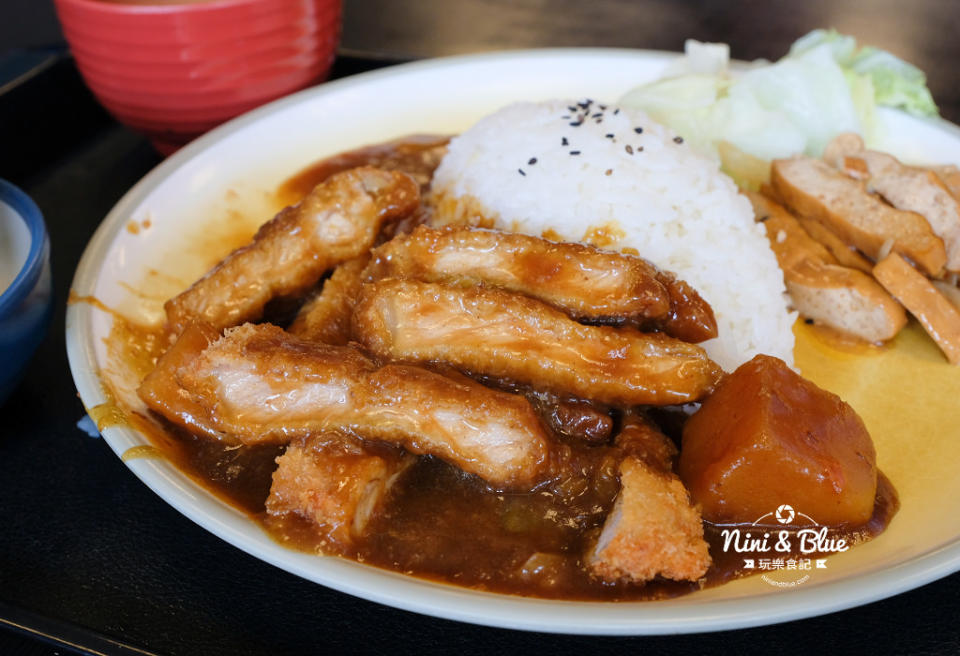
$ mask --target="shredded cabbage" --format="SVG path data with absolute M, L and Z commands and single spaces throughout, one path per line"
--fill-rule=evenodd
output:
M 802 152 L 819 157 L 826 143 L 838 133 L 852 131 L 862 134 L 869 146 L 876 139 L 874 113 L 876 105 L 897 107 L 914 114 L 929 115 L 937 113 L 922 71 L 888 53 L 871 47 L 857 48 L 856 41 L 835 31 L 815 30 L 795 42 L 786 56 L 774 63 L 759 61 L 735 76 L 729 72 L 729 47 L 725 44 L 704 44 L 689 39 L 685 45 L 685 56 L 666 70 L 662 79 L 632 89 L 619 101 L 623 106 L 644 110 L 656 120 L 671 127 L 695 147 L 717 157 L 717 144 L 723 141 L 757 158 L 772 159 Z

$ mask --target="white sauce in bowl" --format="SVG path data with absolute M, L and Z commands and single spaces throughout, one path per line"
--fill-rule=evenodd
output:
M 31 242 L 29 229 L 19 214 L 9 205 L 0 200 L 0 294 L 6 291 L 22 269 L 29 254 Z

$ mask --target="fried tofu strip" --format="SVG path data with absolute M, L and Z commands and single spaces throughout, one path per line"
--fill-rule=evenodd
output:
M 936 236 L 924 217 L 912 212 L 895 209 L 868 193 L 864 183 L 848 177 L 822 161 L 804 157 L 788 158 L 773 161 L 771 179 L 773 186 L 786 205 L 797 214 L 811 218 L 823 224 L 844 240 L 876 261 L 887 247 L 911 259 L 927 274 L 936 276 L 942 271 L 946 260 L 946 253 L 942 239 Z
M 285 209 L 259 229 L 251 243 L 233 252 L 188 289 L 165 304 L 169 332 L 178 336 L 190 322 L 201 321 L 220 329 L 258 318 L 269 301 L 275 297 L 301 294 L 314 285 L 327 270 L 339 263 L 360 255 L 371 247 L 383 223 L 403 218 L 416 210 L 419 205 L 419 188 L 407 174 L 363 167 L 337 174 L 315 188 L 299 203 Z
M 480 287 L 465 289 L 409 280 L 390 279 L 365 285 L 353 317 L 353 336 L 378 356 L 399 360 L 447 363 L 467 373 L 495 376 L 559 394 L 568 394 L 616 405 L 669 405 L 697 400 L 710 392 L 722 372 L 701 348 L 661 334 L 645 334 L 633 329 L 583 325 L 539 301 L 502 291 Z
M 871 342 L 886 341 L 895 336 L 906 323 L 906 314 L 901 305 L 870 276 L 860 271 L 841 266 L 827 249 L 808 235 L 792 215 L 780 205 L 758 194 L 747 192 L 758 220 L 763 222 L 773 251 L 784 274 L 785 282 L 795 308 L 803 315 L 816 320 L 833 328 Z
M 916 317 L 929 335 L 934 339 L 951 364 L 960 364 L 960 311 L 937 290 L 930 281 L 897 254 L 892 253 L 874 267 L 875 278 Z
M 453 226 L 434 229 L 422 226 L 410 234 L 396 238 L 377 248 L 365 275 L 369 281 L 392 277 L 461 285 L 483 284 L 539 299 L 576 319 L 594 322 L 650 323 L 672 335 L 672 328 L 685 329 L 684 335 L 675 335 L 689 341 L 702 341 L 716 336 L 717 327 L 712 309 L 693 289 L 639 257 L 603 250 L 583 244 L 550 241 L 538 237 L 463 226 Z
M 960 287 L 943 281 L 932 281 L 932 283 L 937 290 L 953 305 L 960 311 Z
M 953 165 L 946 165 L 934 167 L 932 169 L 954 197 L 960 201 L 960 169 Z
M 626 580 L 641 584 L 658 576 L 674 580 L 698 580 L 705 574 L 711 563 L 708 546 L 703 536 L 703 527 L 699 510 L 691 503 L 688 493 L 676 475 L 659 470 L 636 457 L 631 456 L 624 459 L 620 466 L 621 489 L 594 548 L 587 554 L 586 563 L 592 574 L 608 581 Z
M 346 345 L 350 340 L 350 323 L 354 305 L 363 283 L 362 274 L 369 260 L 369 256 L 365 254 L 339 265 L 325 282 L 320 293 L 305 303 L 288 329 L 290 333 L 304 339 L 335 345 Z
M 825 247 L 841 266 L 857 270 L 867 274 L 872 274 L 873 263 L 862 255 L 854 248 L 847 244 L 828 228 L 814 219 L 794 215 L 794 217 L 809 236 Z
M 960 271 L 960 204 L 937 174 L 930 170 L 906 166 L 890 154 L 865 149 L 863 140 L 856 134 L 843 134 L 833 139 L 825 150 L 824 159 L 851 177 L 868 180 L 868 185 L 896 208 L 917 213 L 924 217 L 937 235 L 944 241 L 947 256 L 946 267 L 948 271 Z
M 382 508 L 391 487 L 403 472 L 416 461 L 416 457 L 397 449 L 381 449 L 374 453 L 349 436 L 335 433 L 326 433 L 295 440 L 277 460 L 278 467 L 273 474 L 271 490 L 266 503 L 266 510 L 269 515 L 277 517 L 294 514 L 308 521 L 327 538 L 334 548 L 345 549 L 362 537 L 371 518 Z
M 304 341 L 270 324 L 247 324 L 231 329 L 207 346 L 198 340 L 200 350 L 186 355 L 184 348 L 174 363 L 158 362 L 158 376 L 172 376 L 175 382 L 167 387 L 172 399 L 155 394 L 157 386 L 139 391 L 147 405 L 171 421 L 217 439 L 236 440 L 245 444 L 282 443 L 328 431 L 344 431 L 367 439 L 395 443 L 414 453 L 435 455 L 497 487 L 528 489 L 548 469 L 549 441 L 528 401 L 521 396 L 493 390 L 465 378 L 455 380 L 418 367 L 394 364 L 379 367 L 354 348 Z M 181 402 L 190 412 L 183 415 Z

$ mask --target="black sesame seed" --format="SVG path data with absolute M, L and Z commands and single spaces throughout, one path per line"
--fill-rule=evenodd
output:
M 626 152 L 631 155 L 634 153 L 632 146 L 628 145 L 626 145 L 625 148 Z
M 561 144 L 562 146 L 566 146 L 569 145 L 568 140 L 565 136 L 564 138 L 563 136 Z
M 679 136 L 675 137 L 674 137 L 673 141 L 678 144 L 682 144 L 683 142 L 683 138 Z
M 608 133 L 604 136 L 607 138 L 612 139 L 614 138 L 614 134 L 612 133 Z
M 582 118 L 581 120 L 570 122 L 569 125 L 573 127 L 579 127 L 583 122 Z
M 638 134 L 642 134 L 643 132 L 643 128 L 641 127 L 635 127 L 634 130 L 634 132 Z
M 613 113 L 615 115 L 619 114 L 620 109 L 618 108 L 616 108 Z
M 520 175 L 525 177 L 526 175 L 526 174 L 523 169 L 519 169 L 518 167 L 518 171 Z
M 768 214 L 767 216 L 764 216 L 758 219 L 758 221 L 762 223 L 763 222 L 767 221 L 770 218 Z
M 573 150 L 568 153 L 573 156 L 580 155 L 581 153 L 581 151 L 577 150 Z
M 599 107 L 599 109 L 603 111 L 607 109 L 607 106 L 602 104 L 597 106 Z
M 810 318 L 807 318 L 803 321 L 808 325 L 812 325 L 814 324 L 814 320 Z
M 533 157 L 528 160 L 528 165 L 535 165 L 537 162 L 538 161 L 536 157 Z
M 577 107 L 575 106 L 568 106 L 568 110 L 571 112 L 575 112 L 577 111 Z
M 592 115 L 591 118 L 596 118 L 604 116 L 602 112 L 597 112 Z

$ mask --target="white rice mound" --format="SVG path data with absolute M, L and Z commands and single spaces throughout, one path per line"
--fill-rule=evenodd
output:
M 712 358 L 729 372 L 759 353 L 774 355 L 793 365 L 795 312 L 789 311 L 783 276 L 766 238 L 764 227 L 754 221 L 751 205 L 731 179 L 719 171 L 717 163 L 694 152 L 679 137 L 641 112 L 593 102 L 559 101 L 513 104 L 483 119 L 454 140 L 434 177 L 432 188 L 436 224 L 473 223 L 559 240 L 592 242 L 596 246 L 635 253 L 689 282 L 714 308 L 720 336 L 703 344 Z

